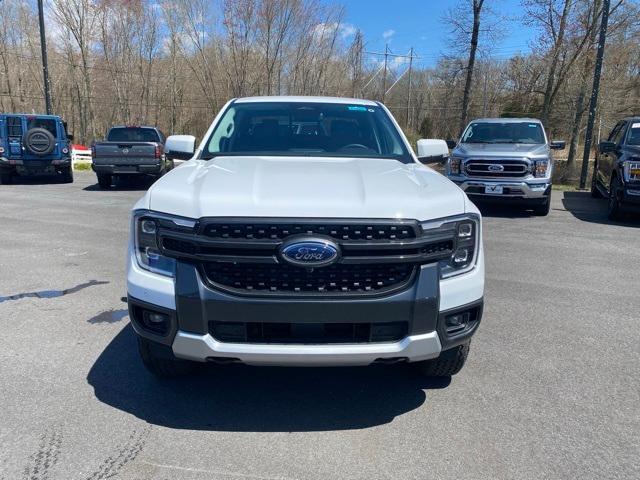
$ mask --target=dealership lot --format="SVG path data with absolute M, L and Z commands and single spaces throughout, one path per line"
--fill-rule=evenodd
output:
M 0 446 L 0 479 L 151 479 L 504 478 L 639 478 L 638 454 L 640 450 L 640 351 L 638 278 L 640 221 L 608 222 L 605 201 L 594 200 L 585 192 L 554 192 L 552 212 L 545 218 L 502 209 L 486 211 L 484 228 L 487 276 L 485 314 L 465 368 L 449 384 L 420 379 L 408 367 L 309 369 L 213 367 L 192 378 L 161 382 L 150 376 L 139 361 L 126 309 L 124 261 L 128 228 L 128 211 L 147 186 L 139 183 L 108 191 L 99 190 L 91 173 L 77 172 L 75 184 L 46 184 L 34 180 L 0 187 L 0 326 Z

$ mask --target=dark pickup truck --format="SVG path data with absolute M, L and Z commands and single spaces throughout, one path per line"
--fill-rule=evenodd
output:
M 640 116 L 636 117 L 629 117 L 619 121 L 610 133 L 606 141 L 601 141 L 598 146 L 592 181 L 591 194 L 597 198 L 608 198 L 608 214 L 610 219 L 617 220 L 626 212 L 640 213 Z
M 98 182 L 101 188 L 111 188 L 113 176 L 122 177 L 145 175 L 159 178 L 173 168 L 173 161 L 165 156 L 164 150 L 165 136 L 158 128 L 145 126 L 114 126 L 108 132 L 106 141 L 95 143 L 92 147 L 92 168 L 97 175 Z

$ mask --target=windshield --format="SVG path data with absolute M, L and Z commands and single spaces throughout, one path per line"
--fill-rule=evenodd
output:
M 159 142 L 159 138 L 155 129 L 151 128 L 129 127 L 117 127 L 110 130 L 107 137 L 107 141 L 112 142 Z
M 46 130 L 50 133 L 55 137 L 57 137 L 57 128 L 56 121 L 53 119 L 27 117 L 27 130 L 35 128 L 41 128 Z
M 627 145 L 634 145 L 632 146 L 640 145 L 640 122 L 635 122 L 637 123 L 632 123 L 631 128 L 630 128 L 627 140 Z
M 536 122 L 506 122 L 502 123 L 494 122 L 473 122 L 467 128 L 463 135 L 461 143 L 510 143 L 533 144 L 542 144 L 546 143 L 541 124 Z
M 393 158 L 408 163 L 413 161 L 398 131 L 385 111 L 381 107 L 330 103 L 261 102 L 257 103 L 234 103 L 227 109 L 208 140 L 200 158 L 207 159 L 222 155 L 316 156 Z

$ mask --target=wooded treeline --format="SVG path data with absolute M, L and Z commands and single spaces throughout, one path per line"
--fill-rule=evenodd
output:
M 87 143 L 99 137 L 114 123 L 154 123 L 169 133 L 202 134 L 217 111 L 231 96 L 286 94 L 350 96 L 382 99 L 383 85 L 391 86 L 406 67 L 401 61 L 389 66 L 387 78 L 383 79 L 381 59 L 367 53 L 367 40 L 355 27 L 344 22 L 346 8 L 318 0 L 44 0 L 54 112 L 65 117 L 78 140 Z M 460 0 L 459 5 L 441 20 L 450 25 L 450 50 L 431 68 L 420 67 L 427 62 L 415 61 L 411 77 L 410 106 L 408 111 L 409 75 L 404 76 L 384 98 L 402 125 L 411 133 L 446 138 L 457 136 L 465 109 L 467 119 L 482 116 L 530 116 L 542 118 L 552 135 L 572 142 L 574 151 L 585 126 L 603 0 L 522 0 L 522 19 L 502 19 L 498 0 Z M 34 0 L 4 0 L 0 2 L 0 111 L 41 112 L 44 108 L 37 7 Z M 620 116 L 640 113 L 640 14 L 637 0 L 612 0 L 609 29 L 597 122 L 605 133 Z M 516 22 L 539 33 L 530 54 L 507 58 L 494 54 L 504 22 Z M 475 22 L 478 21 L 473 69 L 468 74 Z M 426 14 L 432 6 L 425 1 L 424 11 L 411 14 Z M 427 56 L 441 52 L 416 52 Z M 462 105 L 467 90 L 467 107 Z

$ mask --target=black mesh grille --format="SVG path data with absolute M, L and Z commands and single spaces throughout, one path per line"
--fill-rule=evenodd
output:
M 280 240 L 293 235 L 322 235 L 338 240 L 400 240 L 416 238 L 415 231 L 413 225 L 401 224 L 384 224 L 366 223 L 358 224 L 284 223 L 213 223 L 205 225 L 203 233 L 208 237 L 226 239 L 265 239 Z
M 308 269 L 283 264 L 217 263 L 204 264 L 205 275 L 212 284 L 245 293 L 259 292 L 270 293 L 295 293 L 318 294 L 334 293 L 340 294 L 379 293 L 402 286 L 410 280 L 415 267 L 408 264 L 337 264 L 322 268 Z

